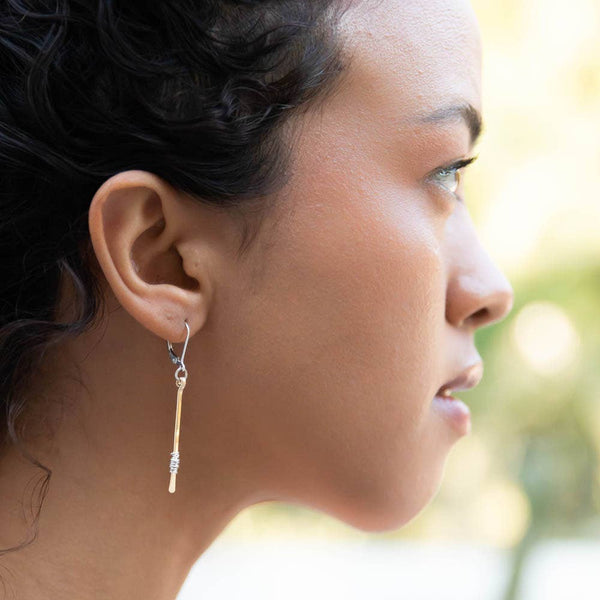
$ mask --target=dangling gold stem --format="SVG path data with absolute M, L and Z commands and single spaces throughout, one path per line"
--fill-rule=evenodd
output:
M 174 493 L 176 489 L 176 479 L 179 463 L 179 441 L 180 431 L 181 413 L 183 389 L 185 388 L 186 382 L 186 377 L 177 378 L 177 385 L 178 389 L 177 396 L 177 402 L 175 426 L 173 448 L 170 471 L 171 471 L 169 489 L 169 493 Z

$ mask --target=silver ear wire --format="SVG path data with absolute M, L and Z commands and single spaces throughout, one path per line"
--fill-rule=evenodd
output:
M 177 394 L 177 402 L 173 449 L 170 460 L 169 469 L 171 473 L 169 487 L 169 492 L 174 493 L 176 489 L 176 477 L 179 467 L 180 462 L 179 447 L 179 441 L 181 417 L 182 396 L 187 380 L 187 370 L 184 363 L 184 359 L 190 335 L 190 329 L 187 321 L 184 321 L 187 333 L 181 357 L 177 356 L 173 349 L 171 342 L 167 341 L 168 352 L 171 361 L 178 366 L 175 372 L 176 385 L 178 389 Z
M 177 370 L 175 376 L 176 380 L 178 377 L 178 372 L 183 371 L 187 375 L 184 363 L 185 354 L 187 349 L 188 344 L 190 335 L 190 329 L 188 323 L 184 319 L 184 324 L 186 328 L 187 332 L 181 357 L 177 356 L 173 349 L 172 343 L 169 341 L 167 341 L 167 345 L 169 356 L 171 360 L 174 364 L 177 364 L 179 368 Z

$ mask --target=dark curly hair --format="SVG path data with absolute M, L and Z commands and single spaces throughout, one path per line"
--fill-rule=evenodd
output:
M 0 280 L 0 445 L 13 445 L 45 472 L 40 490 L 44 498 L 51 472 L 25 449 L 21 425 L 28 404 L 25 393 L 48 348 L 93 326 L 103 305 L 87 224 L 88 205 L 97 189 L 109 176 L 133 168 L 151 171 L 198 200 L 246 217 L 240 253 L 251 243 L 249 219 L 266 208 L 266 196 L 284 185 L 290 171 L 291 150 L 282 127 L 287 118 L 329 96 L 347 66 L 347 56 L 335 28 L 338 18 L 353 3 L 348 0 L 175 0 L 148 2 L 134 0 L 4 0 L 0 14 L 0 242 L 2 261 Z M 77 295 L 75 318 L 65 323 L 55 317 L 62 281 L 69 278 Z

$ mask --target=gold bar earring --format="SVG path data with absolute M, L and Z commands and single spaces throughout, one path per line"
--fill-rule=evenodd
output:
M 187 333 L 181 357 L 178 357 L 173 350 L 171 342 L 167 341 L 169 356 L 172 362 L 178 366 L 175 372 L 175 377 L 177 389 L 177 400 L 173 450 L 171 453 L 170 466 L 169 465 L 170 475 L 169 492 L 174 493 L 176 489 L 176 477 L 180 463 L 179 446 L 179 441 L 181 417 L 181 411 L 183 391 L 185 387 L 187 378 L 187 371 L 184 363 L 184 359 L 190 335 L 190 329 L 187 321 L 184 321 Z

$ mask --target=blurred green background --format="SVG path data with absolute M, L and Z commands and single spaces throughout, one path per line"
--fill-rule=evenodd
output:
M 600 538 L 600 329 L 600 2 L 596 0 L 571 0 L 568 4 L 550 0 L 472 0 L 480 21 L 484 45 L 484 135 L 478 149 L 480 157 L 466 177 L 467 203 L 483 244 L 514 285 L 515 305 L 511 315 L 500 324 L 478 331 L 475 342 L 485 362 L 485 376 L 478 389 L 459 394 L 470 405 L 474 423 L 470 434 L 457 442 L 447 461 L 443 483 L 435 499 L 405 528 L 390 534 L 361 533 L 313 510 L 280 504 L 260 504 L 240 514 L 222 535 L 231 539 L 289 536 L 356 540 L 371 538 L 483 543 L 510 552 L 512 566 L 504 597 L 514 599 L 525 558 L 543 538 Z

